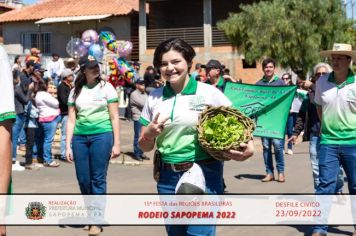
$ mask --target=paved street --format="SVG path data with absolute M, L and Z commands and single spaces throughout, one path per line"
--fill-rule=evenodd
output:
M 285 159 L 286 163 L 286 183 L 280 183 L 277 182 L 263 183 L 259 180 L 264 176 L 264 168 L 260 144 L 260 140 L 256 139 L 257 152 L 253 157 L 244 162 L 226 162 L 224 175 L 229 193 L 313 193 L 311 168 L 310 167 L 308 151 L 308 143 L 301 143 L 294 148 L 295 155 L 291 156 L 286 155 Z M 60 168 L 43 168 L 38 171 L 13 172 L 14 190 L 15 193 L 79 193 L 79 189 L 75 175 L 74 166 L 65 162 L 61 162 Z M 129 155 L 125 155 L 124 165 L 122 163 L 115 163 L 110 165 L 108 177 L 108 191 L 111 193 L 156 193 L 155 183 L 152 178 L 152 166 L 151 161 L 146 161 L 139 165 L 130 158 Z M 217 230 L 217 235 L 232 236 L 248 235 L 285 236 L 310 235 L 310 227 L 298 226 L 219 226 Z M 76 236 L 87 235 L 87 232 L 75 227 L 41 226 L 34 227 L 16 226 L 8 227 L 8 236 L 18 235 L 35 236 L 39 235 L 44 236 L 71 235 Z M 160 235 L 165 235 L 165 231 L 163 226 L 112 226 L 104 228 L 103 236 L 116 235 L 134 236 L 141 235 L 147 236 Z M 133 124 L 126 121 L 121 121 L 121 132 L 122 152 L 127 153 L 132 150 Z M 330 235 L 334 236 L 339 235 L 351 235 L 353 230 L 352 226 L 340 226 L 330 228 Z M 19 154 L 18 160 L 24 160 Z M 58 146 L 54 149 L 58 153 Z M 346 185 L 343 192 L 347 192 Z M 151 152 L 148 156 L 152 156 Z

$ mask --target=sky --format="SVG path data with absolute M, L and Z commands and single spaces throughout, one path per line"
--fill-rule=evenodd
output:
M 23 0 L 23 3 L 28 4 L 36 3 L 38 0 Z

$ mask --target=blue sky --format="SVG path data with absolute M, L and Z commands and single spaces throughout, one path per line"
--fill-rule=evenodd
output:
M 36 2 L 39 0 L 24 0 L 22 1 L 26 4 L 31 4 Z

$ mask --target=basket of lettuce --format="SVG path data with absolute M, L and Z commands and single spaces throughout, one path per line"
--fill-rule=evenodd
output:
M 236 150 L 241 150 L 240 143 L 247 143 L 251 139 L 255 126 L 254 121 L 246 116 L 235 108 L 223 106 L 215 107 L 210 106 L 201 113 L 197 127 L 198 133 L 198 140 L 203 149 L 216 159 L 223 161 L 230 160 L 222 155 L 223 152 L 231 149 Z

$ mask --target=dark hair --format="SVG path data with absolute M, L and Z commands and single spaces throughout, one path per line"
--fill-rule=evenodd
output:
M 292 82 L 292 77 L 290 73 L 284 73 L 281 77 L 283 80 L 283 77 L 287 76 L 290 81 L 289 80 L 288 85 L 294 85 L 293 80 Z
M 52 57 L 59 57 L 59 54 L 55 53 L 52 53 Z
M 189 66 L 188 71 L 190 70 L 192 63 L 193 58 L 197 55 L 196 54 L 193 48 L 187 43 L 181 39 L 179 38 L 171 38 L 167 40 L 166 40 L 159 44 L 155 50 L 154 55 L 153 63 L 156 68 L 158 69 L 161 67 L 163 54 L 171 50 L 174 50 L 181 53 L 183 57 L 187 62 Z
M 274 59 L 270 58 L 267 58 L 263 60 L 262 64 L 262 68 L 264 68 L 268 65 L 266 64 L 272 63 L 275 68 L 276 64 L 276 61 Z
M 41 78 L 38 82 L 37 92 L 42 91 L 47 91 L 48 87 L 48 83 L 44 80 L 42 79 Z
M 74 95 L 73 93 L 74 101 L 78 98 L 82 89 L 85 84 L 87 84 L 87 81 L 84 73 L 85 67 L 82 67 L 79 72 L 76 79 L 75 78 L 74 89 Z M 99 84 L 103 80 L 105 85 L 105 82 L 100 76 L 96 79 Z
M 14 63 L 17 63 L 17 61 L 20 57 L 20 55 L 16 55 L 14 59 Z

